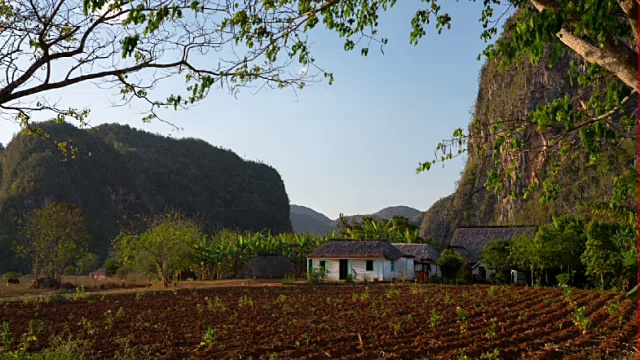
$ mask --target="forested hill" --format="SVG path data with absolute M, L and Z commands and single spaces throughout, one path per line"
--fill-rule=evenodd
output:
M 104 125 L 92 130 L 82 130 L 67 124 L 42 123 L 43 130 L 57 140 L 68 140 L 78 151 L 74 159 L 66 160 L 63 154 L 49 142 L 38 137 L 17 135 L 0 154 L 2 168 L 0 188 L 0 256 L 8 256 L 10 244 L 17 232 L 17 221 L 26 210 L 42 206 L 47 201 L 66 202 L 80 207 L 87 218 L 94 241 L 91 251 L 104 256 L 121 227 L 137 214 L 157 214 L 168 209 L 179 209 L 198 218 L 210 231 L 221 227 L 255 231 L 268 230 L 274 233 L 290 231 L 289 204 L 283 181 L 276 170 L 264 164 L 244 160 L 231 151 L 214 147 L 204 141 L 195 139 L 172 139 L 116 124 Z M 0 264 L 6 264 L 6 258 L 0 258 Z
M 537 65 L 532 65 L 526 58 L 518 65 L 505 70 L 499 69 L 500 59 L 487 60 L 480 73 L 477 97 L 472 121 L 469 126 L 470 141 L 467 145 L 468 160 L 454 193 L 438 201 L 425 213 L 421 228 L 421 237 L 447 243 L 457 226 L 492 225 L 523 225 L 549 223 L 553 215 L 581 215 L 588 212 L 587 206 L 592 201 L 609 201 L 615 176 L 631 166 L 637 166 L 637 129 L 627 129 L 629 137 L 609 149 L 605 149 L 598 159 L 590 162 L 588 154 L 582 149 L 558 161 L 552 183 L 545 183 L 550 177 L 550 162 L 534 155 L 545 139 L 531 124 L 520 139 L 524 149 L 518 157 L 508 157 L 503 154 L 496 158 L 492 155 L 496 138 L 494 124 L 523 123 L 530 112 L 542 105 L 549 105 L 555 99 L 567 96 L 571 97 L 592 91 L 569 76 L 572 61 L 577 60 L 578 70 L 585 68 L 574 55 L 561 55 L 552 66 L 551 44 Z M 492 171 L 499 171 L 498 166 L 513 172 L 513 177 L 500 189 L 488 190 L 485 186 Z M 557 193 L 554 201 L 545 202 L 543 191 L 545 187 Z M 525 189 L 534 183 L 538 185 L 524 200 Z M 637 97 L 628 103 L 630 109 L 637 109 Z M 610 80 L 604 78 L 599 87 L 606 90 Z M 576 145 L 581 143 L 577 133 L 573 134 Z M 636 199 L 629 199 L 629 206 L 634 208 Z M 638 117 L 629 110 L 628 115 Z M 576 108 L 583 105 L 577 102 Z

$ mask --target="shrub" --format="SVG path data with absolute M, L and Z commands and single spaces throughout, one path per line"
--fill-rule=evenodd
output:
M 354 281 L 353 276 L 352 274 L 348 274 L 345 280 L 346 283 L 353 283 Z
M 439 262 L 438 261 L 443 277 L 444 277 L 451 281 L 455 281 L 458 274 L 463 267 L 465 263 L 463 258 L 459 254 L 452 250 L 445 250 L 441 255 Z
M 455 280 L 457 284 L 470 284 L 474 281 L 473 280 L 470 268 L 466 266 L 462 266 L 459 270 L 456 276 Z
M 7 272 L 3 275 L 3 279 L 6 280 L 13 280 L 17 279 L 21 276 L 19 273 L 15 272 Z
M 308 283 L 313 284 L 318 284 L 323 281 L 326 281 L 328 277 L 328 272 L 329 271 L 324 268 L 320 268 L 316 269 L 311 269 L 308 273 Z
M 112 259 L 107 259 L 104 264 L 105 271 L 105 275 L 109 277 L 112 277 L 117 274 L 118 270 L 121 268 L 121 264 L 119 263 L 117 259 L 116 259 L 110 258 Z
M 511 276 L 510 271 L 506 271 L 502 270 L 501 271 L 497 271 L 490 274 L 489 275 L 489 280 L 494 284 L 509 284 L 511 280 Z
M 571 275 L 568 273 L 563 273 L 556 276 L 556 278 L 557 280 L 559 285 L 568 286 L 570 281 Z

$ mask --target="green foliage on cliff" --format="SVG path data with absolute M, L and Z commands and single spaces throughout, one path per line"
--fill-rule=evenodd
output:
M 38 136 L 17 135 L 1 154 L 2 178 L 0 185 L 0 272 L 20 266 L 12 261 L 8 248 L 17 235 L 17 223 L 26 211 L 40 207 L 47 201 L 63 202 L 79 207 L 87 220 L 89 230 L 94 240 L 89 249 L 104 258 L 123 225 L 134 222 L 136 215 L 156 215 L 168 210 L 177 209 L 197 219 L 208 232 L 222 227 L 254 231 L 268 230 L 277 233 L 291 230 L 289 219 L 289 201 L 282 181 L 276 170 L 264 164 L 244 160 L 230 151 L 214 147 L 202 140 L 190 139 L 179 140 L 152 134 L 121 125 L 104 125 L 92 130 L 81 130 L 68 124 L 41 123 L 41 127 L 50 135 L 68 142 L 78 149 L 73 159 L 66 158 L 55 146 Z

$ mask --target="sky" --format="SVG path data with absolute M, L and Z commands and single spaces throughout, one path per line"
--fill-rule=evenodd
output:
M 482 4 L 474 2 L 447 2 L 442 8 L 452 15 L 452 28 L 438 35 L 432 27 L 417 47 L 409 44 L 410 22 L 419 2 L 401 1 L 380 19 L 380 36 L 390 39 L 383 53 L 372 47 L 368 57 L 362 57 L 358 51 L 344 52 L 342 39 L 326 31 L 314 31 L 312 53 L 316 61 L 336 77 L 333 86 L 324 82 L 309 85 L 296 93 L 289 90 L 266 90 L 253 94 L 243 90 L 236 98 L 223 91 L 212 91 L 206 100 L 189 110 L 174 112 L 166 119 L 179 126 L 180 131 L 162 122 L 142 123 L 142 115 L 135 108 L 112 107 L 111 102 L 118 99 L 113 90 L 101 89 L 92 84 L 83 84 L 55 92 L 56 97 L 73 105 L 91 107 L 91 125 L 116 122 L 167 136 L 201 138 L 213 145 L 230 149 L 246 159 L 261 161 L 274 167 L 281 175 L 291 204 L 304 205 L 335 219 L 340 214 L 369 214 L 388 206 L 405 205 L 425 211 L 437 200 L 452 193 L 464 167 L 464 158 L 459 158 L 420 174 L 415 171 L 419 163 L 432 159 L 437 143 L 450 136 L 457 127 L 467 128 L 477 93 L 479 71 L 484 60 L 478 61 L 477 57 L 487 45 L 479 38 L 482 28 L 479 22 Z M 0 120 L 0 142 L 6 144 L 19 129 L 15 123 Z M 167 86 L 183 86 L 182 79 L 174 79 Z

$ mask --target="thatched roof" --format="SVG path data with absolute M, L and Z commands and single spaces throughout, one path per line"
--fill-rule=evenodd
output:
M 248 261 L 238 274 L 238 278 L 250 279 L 255 278 L 268 279 L 279 278 L 283 278 L 287 275 L 297 275 L 293 264 L 285 255 L 258 255 Z
M 458 227 L 455 231 L 449 247 L 455 250 L 463 256 L 468 263 L 477 263 L 484 248 L 493 240 L 511 240 L 517 234 L 525 233 L 528 236 L 534 236 L 537 230 L 536 226 L 488 226 L 486 227 Z
M 418 260 L 423 261 L 427 261 L 429 260 L 435 262 L 440 258 L 440 253 L 432 246 L 428 244 L 419 244 L 397 243 L 393 243 L 392 245 L 399 249 L 402 253 L 414 256 Z
M 340 239 L 333 239 L 326 242 L 309 255 L 308 258 L 376 258 L 383 257 L 390 260 L 394 260 L 399 258 L 405 256 L 401 251 L 386 240 L 382 239 L 350 240 Z

